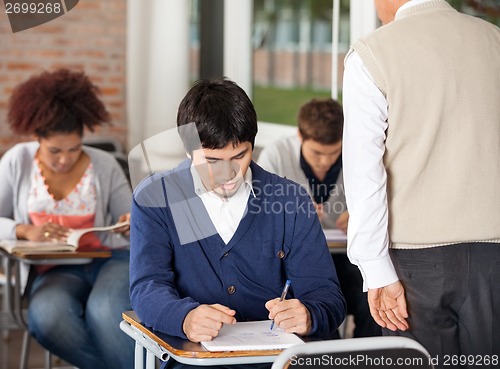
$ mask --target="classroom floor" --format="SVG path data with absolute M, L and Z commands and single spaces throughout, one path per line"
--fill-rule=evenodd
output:
M 0 369 L 19 369 L 20 356 L 22 344 L 23 332 L 20 330 L 13 330 L 8 332 L 8 335 L 0 334 Z M 45 351 L 35 340 L 31 340 L 30 351 L 28 366 L 29 369 L 43 369 L 45 360 Z M 53 358 L 53 369 L 75 369 L 71 366 L 57 358 Z

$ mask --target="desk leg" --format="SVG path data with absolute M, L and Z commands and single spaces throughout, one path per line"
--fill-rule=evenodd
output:
M 143 369 L 144 357 L 144 347 L 141 345 L 136 340 L 135 347 L 134 367 L 134 369 Z
M 7 269 L 9 269 L 8 258 L 4 257 L 0 255 L 1 264 L 0 272 L 3 272 L 3 276 L 5 277 L 5 285 L 2 285 L 3 281 L 0 282 L 0 288 L 2 291 L 0 294 L 2 298 L 2 312 L 0 313 L 6 314 L 11 311 L 10 307 L 8 304 L 7 294 L 9 290 L 8 290 L 11 286 L 12 281 L 8 277 Z M 2 338 L 6 341 L 9 337 L 9 329 L 5 328 L 2 332 Z
M 120 329 L 125 333 L 135 340 L 135 357 L 134 361 L 135 369 L 144 369 L 144 350 L 146 350 L 146 369 L 155 369 L 156 365 L 156 357 L 163 361 L 168 361 L 170 357 L 166 351 L 161 348 L 158 344 L 145 336 L 139 330 L 123 320 L 120 324 Z
M 150 351 L 146 349 L 146 369 L 155 369 L 156 365 L 156 356 Z
M 20 364 L 19 368 L 22 369 L 27 369 L 28 367 L 28 362 L 30 343 L 30 336 L 29 332 L 25 329 L 23 336 L 22 348 L 21 353 Z

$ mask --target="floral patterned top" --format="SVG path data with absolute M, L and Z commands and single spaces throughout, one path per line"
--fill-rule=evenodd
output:
M 89 164 L 85 172 L 73 190 L 64 199 L 56 200 L 50 190 L 41 171 L 38 158 L 35 158 L 35 165 L 33 165 L 31 186 L 28 197 L 28 210 L 31 221 L 35 225 L 41 225 L 48 222 L 56 223 L 71 228 L 76 229 L 93 227 L 95 215 L 97 198 L 96 193 L 95 176 L 92 163 Z M 78 249 L 85 251 L 107 248 L 102 246 L 99 238 L 92 233 L 86 233 L 80 240 Z

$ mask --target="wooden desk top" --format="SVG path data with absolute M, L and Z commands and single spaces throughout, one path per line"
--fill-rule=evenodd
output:
M 149 337 L 170 353 L 177 356 L 187 358 L 209 358 L 211 359 L 216 358 L 268 356 L 277 356 L 284 350 L 258 350 L 236 351 L 218 351 L 218 352 L 206 350 L 201 344 L 175 337 L 151 330 L 145 327 L 141 322 L 134 311 L 127 311 L 122 314 L 123 319 L 130 324 L 138 329 Z
M 29 260 L 51 260 L 70 259 L 107 258 L 111 257 L 111 251 L 103 250 L 101 251 L 69 251 L 47 252 L 22 252 L 14 251 L 11 255 L 17 258 Z
M 327 241 L 327 244 L 329 248 L 346 248 L 347 246 L 347 244 L 342 242 L 337 242 Z

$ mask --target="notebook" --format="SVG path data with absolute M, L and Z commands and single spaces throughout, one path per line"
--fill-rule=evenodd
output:
M 264 321 L 240 322 L 234 324 L 224 324 L 217 337 L 210 341 L 202 341 L 201 343 L 208 351 L 226 351 L 259 350 L 269 350 L 284 349 L 291 346 L 304 343 L 304 341 L 295 334 L 288 333 L 276 326 L 270 331 L 271 319 Z
M 324 233 L 327 241 L 328 242 L 347 243 L 347 235 L 342 230 L 336 229 L 324 229 Z

